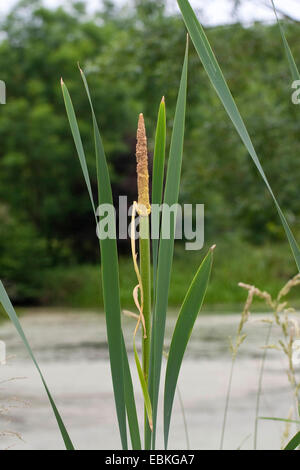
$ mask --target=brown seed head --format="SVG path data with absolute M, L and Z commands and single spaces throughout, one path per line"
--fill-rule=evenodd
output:
M 151 208 L 149 200 L 149 181 L 148 162 L 147 145 L 147 141 L 144 120 L 143 114 L 139 115 L 137 134 L 136 156 L 137 166 L 138 200 L 138 206 L 137 210 L 140 216 L 147 216 L 151 212 Z

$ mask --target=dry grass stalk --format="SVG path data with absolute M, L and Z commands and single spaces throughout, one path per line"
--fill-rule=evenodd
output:
M 281 449 L 283 450 L 288 442 L 290 438 L 291 430 L 291 423 L 287 421 L 285 425 L 281 441 Z M 288 414 L 288 420 L 291 420 L 293 416 L 293 408 L 291 407 Z
M 0 416 L 2 421 L 10 422 L 9 413 L 11 409 L 15 408 L 21 406 L 19 405 L 25 406 L 28 404 L 16 398 L 12 399 L 8 400 L 9 404 L 6 404 L 0 403 Z M 15 438 L 21 441 L 23 441 L 22 436 L 18 433 L 14 431 L 6 430 L 0 430 L 0 438 Z M 16 380 L 21 380 L 25 378 L 23 377 L 19 377 L 15 378 L 11 378 L 0 382 L 0 386 L 11 381 Z M 5 448 L 4 450 L 8 450 L 12 447 L 14 446 L 14 444 L 10 446 Z
M 255 296 L 264 300 L 267 305 L 272 309 L 272 316 L 262 320 L 269 323 L 274 323 L 280 327 L 281 331 L 281 339 L 279 339 L 277 343 L 267 345 L 262 348 L 267 349 L 275 349 L 283 352 L 287 359 L 288 364 L 287 371 L 288 379 L 292 389 L 295 400 L 296 417 L 297 414 L 299 399 L 300 384 L 297 379 L 293 359 L 293 354 L 294 350 L 293 346 L 296 339 L 300 337 L 300 328 L 298 320 L 291 316 L 295 311 L 293 308 L 288 308 L 288 302 L 284 298 L 290 293 L 291 289 L 299 285 L 300 285 L 300 274 L 297 274 L 285 284 L 283 288 L 279 292 L 275 300 L 273 299 L 269 293 L 260 290 L 254 286 L 242 283 L 238 285 L 248 291 L 248 296 L 242 316 L 241 324 L 243 324 L 243 318 L 245 315 L 249 315 L 251 305 Z

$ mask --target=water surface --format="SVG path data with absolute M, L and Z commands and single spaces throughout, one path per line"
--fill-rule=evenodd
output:
M 104 316 L 91 312 L 81 312 L 39 309 L 26 312 L 22 319 L 23 326 L 38 360 L 74 443 L 77 449 L 115 449 L 120 447 L 115 415 L 106 338 Z M 228 349 L 228 337 L 233 336 L 239 319 L 237 315 L 221 315 L 208 314 L 199 316 L 186 354 L 180 376 L 179 387 L 184 405 L 191 449 L 216 449 L 219 445 L 223 411 L 231 359 Z M 0 340 L 6 341 L 8 358 L 7 366 L 0 366 L 1 380 L 13 379 L 0 385 L 0 404 L 8 409 L 1 421 L 0 431 L 14 431 L 22 436 L 23 442 L 13 437 L 0 438 L 0 448 L 25 449 L 63 449 L 63 445 L 46 396 L 37 374 L 13 327 L 9 322 L 0 324 Z M 247 339 L 241 348 L 235 370 L 225 443 L 226 449 L 253 449 L 253 434 L 257 383 L 262 351 L 261 347 L 265 342 L 267 326 L 256 321 L 247 326 Z M 292 403 L 291 392 L 287 382 L 285 357 L 278 351 L 269 351 L 264 377 L 261 415 L 287 418 Z M 276 449 L 280 447 L 284 425 L 277 422 L 261 421 L 259 428 L 259 449 Z M 170 448 L 187 449 L 187 444 L 180 403 L 178 395 L 175 400 L 170 436 Z M 124 318 L 124 331 L 128 349 L 131 350 L 134 320 Z M 136 389 L 136 397 L 139 409 L 142 410 L 142 398 L 131 353 L 129 357 Z M 169 343 L 176 315 L 170 315 L 167 324 L 166 350 Z M 162 449 L 162 408 L 159 412 L 158 447 Z M 275 328 L 272 343 L 279 333 Z M 255 315 L 256 320 L 263 316 Z

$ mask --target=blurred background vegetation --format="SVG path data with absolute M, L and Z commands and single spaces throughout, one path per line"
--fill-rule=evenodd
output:
M 166 97 L 169 132 L 171 128 L 185 44 L 185 29 L 179 16 L 165 11 L 163 1 L 135 0 L 135 8 L 118 10 L 112 1 L 104 1 L 101 9 L 92 15 L 86 13 L 84 2 L 75 1 L 66 8 L 48 9 L 38 0 L 22 0 L 1 23 L 0 50 L 0 77 L 7 84 L 7 104 L 1 107 L 0 130 L 0 274 L 14 302 L 20 304 L 63 305 L 89 308 L 101 305 L 98 245 L 89 201 L 70 133 L 60 89 L 60 76 L 66 82 L 74 102 L 91 171 L 93 189 L 96 193 L 95 167 L 89 108 L 77 67 L 78 61 L 87 74 L 101 128 L 112 176 L 114 196 L 126 194 L 131 202 L 136 198 L 135 165 L 135 136 L 138 112 L 145 114 L 151 157 L 157 111 L 162 94 Z M 296 270 L 273 203 L 212 88 L 192 46 L 191 47 L 185 148 L 180 202 L 205 203 L 205 235 L 207 246 L 217 242 L 214 273 L 207 299 L 208 304 L 230 304 L 244 300 L 244 293 L 236 286 L 239 281 L 252 283 L 275 292 Z M 207 28 L 207 33 L 242 113 L 266 172 L 298 240 L 300 239 L 298 184 L 300 180 L 300 131 L 299 108 L 291 103 L 291 81 L 277 26 L 256 23 L 250 27 L 237 24 Z M 184 252 L 184 246 L 177 242 L 170 300 L 172 306 L 179 303 L 204 252 Z M 120 243 L 122 297 L 124 306 L 129 307 L 135 278 L 129 257 L 129 241 Z M 295 58 L 300 56 L 299 24 L 289 21 L 284 27 Z

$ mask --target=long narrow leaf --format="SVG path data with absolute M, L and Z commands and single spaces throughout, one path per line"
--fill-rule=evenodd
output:
M 125 446 L 126 432 L 126 424 L 124 404 L 124 374 L 121 368 L 123 351 L 121 345 L 122 332 L 121 323 L 121 314 L 118 259 L 116 239 L 105 238 L 100 240 L 103 295 L 106 318 L 107 332 L 110 356 L 111 367 L 116 403 L 123 447 Z M 109 173 L 105 153 L 88 86 L 84 73 L 80 70 L 90 105 L 92 114 L 95 143 L 97 170 L 99 205 L 106 204 L 113 205 L 112 193 Z M 116 226 L 113 231 L 116 233 Z
M 164 173 L 165 160 L 166 138 L 166 117 L 165 100 L 163 98 L 160 104 L 157 123 L 155 141 L 155 146 L 153 162 L 152 185 L 152 205 L 160 205 L 162 201 Z M 153 237 L 152 241 L 153 263 L 153 277 L 154 295 L 155 297 L 156 281 L 157 261 L 158 253 L 159 239 Z
M 162 201 L 163 191 L 166 143 L 166 115 L 165 100 L 163 96 L 160 105 L 158 115 L 155 139 L 155 146 L 153 162 L 152 183 L 152 196 L 151 201 L 152 205 L 160 205 Z M 155 301 L 156 291 L 157 265 L 159 242 L 159 238 L 152 238 L 152 249 L 153 271 L 153 298 Z M 145 444 L 147 450 L 151 445 L 151 432 L 148 426 L 145 433 Z M 150 363 L 152 363 L 154 351 L 153 346 L 153 335 L 155 330 L 152 325 L 151 335 L 150 358 Z M 160 217 L 158 223 L 158 235 L 159 237 L 160 221 Z
M 117 253 L 116 240 L 108 238 L 104 240 L 100 240 L 102 281 L 104 305 L 105 310 L 108 342 L 113 385 L 118 420 L 121 439 L 123 450 L 128 448 L 127 440 L 125 398 L 124 372 L 121 321 L 121 312 L 119 288 L 118 260 Z M 92 111 L 94 133 L 96 154 L 98 186 L 99 196 L 99 204 L 112 204 L 112 196 L 108 170 L 105 155 L 90 96 L 86 80 L 82 70 L 81 73 Z M 82 161 L 86 161 L 76 118 L 71 99 L 66 86 L 62 81 L 62 89 L 70 125 L 74 139 L 75 144 L 81 164 L 84 174 L 88 190 L 90 186 L 88 171 L 85 172 L 86 164 L 82 164 Z M 92 200 L 93 209 L 94 204 Z
M 297 448 L 300 444 L 300 432 L 297 432 L 296 434 L 289 442 L 286 446 L 284 450 L 296 450 Z
M 299 271 L 300 271 L 300 250 L 286 219 L 271 188 L 257 155 L 245 125 L 227 84 L 220 67 L 213 52 L 203 29 L 190 5 L 189 0 L 177 0 L 179 6 L 185 23 L 195 47 L 201 61 L 225 109 L 233 123 L 241 139 L 248 151 L 262 178 L 267 187 L 276 207 L 287 237 Z
M 281 422 L 297 424 L 300 424 L 300 421 L 296 420 L 280 418 L 270 417 L 260 417 L 257 419 L 264 420 L 277 421 Z
M 67 87 L 65 85 L 61 78 L 61 83 L 64 100 L 67 114 L 69 122 L 75 145 L 86 184 L 93 209 L 95 215 L 95 206 L 91 186 L 87 165 L 84 151 L 76 116 Z
M 15 327 L 27 350 L 39 374 L 45 389 L 58 425 L 62 437 L 65 444 L 66 450 L 74 450 L 72 442 L 67 431 L 63 421 L 60 415 L 50 392 L 47 385 L 43 375 L 37 362 L 27 339 L 12 304 L 9 298 L 2 282 L 0 280 L 0 301 L 4 309 Z
M 134 355 L 137 369 L 143 395 L 145 408 L 146 410 L 148 421 L 151 431 L 153 427 L 152 407 L 149 393 L 147 385 L 142 368 L 138 355 L 135 342 L 135 336 L 134 338 L 133 345 L 134 351 Z
M 126 348 L 123 336 L 122 334 L 123 352 L 124 370 L 125 392 L 125 401 L 127 414 L 130 434 L 132 445 L 132 450 L 141 450 L 141 441 L 138 420 L 133 386 L 130 369 Z
M 124 339 L 122 334 L 123 363 L 124 368 L 125 396 L 126 409 L 127 411 L 129 427 L 131 438 L 133 448 L 137 450 L 141 449 L 141 443 L 138 423 L 136 407 L 134 397 L 133 387 L 131 375 L 128 360 Z M 86 182 L 88 190 L 91 186 L 90 183 L 89 176 L 86 164 L 82 164 L 82 169 L 86 168 L 85 177 Z M 85 163 L 85 158 L 83 148 L 79 141 L 79 145 L 77 142 L 76 148 L 82 149 L 81 154 L 81 158 Z M 81 141 L 78 127 L 73 133 L 73 137 L 75 135 L 77 139 Z M 74 116 L 75 114 L 72 106 L 69 105 L 69 112 L 70 116 Z M 89 92 L 88 91 L 88 96 L 90 104 L 92 105 Z M 94 211 L 95 209 L 95 205 L 92 199 L 92 205 Z M 87 86 L 86 79 L 84 84 Z M 108 183 L 110 186 L 110 182 L 108 178 Z M 74 121 L 74 122 L 76 126 L 76 121 Z M 82 70 L 81 72 L 83 77 Z
M 165 381 L 164 398 L 164 428 L 165 448 L 167 448 L 170 424 L 172 410 L 174 397 L 179 374 L 184 354 L 198 314 L 201 308 L 206 292 L 209 281 L 212 266 L 213 254 L 213 247 L 204 259 L 199 268 L 189 288 L 182 305 L 172 338 L 168 356 L 168 358 Z
M 284 30 L 278 17 L 275 5 L 273 0 L 271 0 L 273 8 L 279 28 L 283 43 L 285 51 L 288 61 L 291 73 L 293 80 L 300 80 L 300 75 L 294 58 L 292 53 L 285 35 Z
M 170 239 L 161 237 L 159 248 L 157 276 L 157 283 L 155 305 L 153 317 L 153 322 L 152 363 L 150 368 L 149 381 L 149 388 L 153 411 L 153 449 L 155 446 L 156 422 L 160 378 L 165 328 L 166 317 L 168 302 L 168 297 L 173 257 L 175 229 L 174 224 L 175 220 L 170 220 Z M 164 197 L 164 203 L 166 207 L 170 207 L 178 202 L 179 189 L 181 172 L 183 149 L 185 121 L 187 83 L 188 57 L 188 40 L 187 42 L 180 85 L 175 114 L 174 123 L 171 141 Z M 162 227 L 169 222 L 169 214 L 165 207 L 162 213 Z

